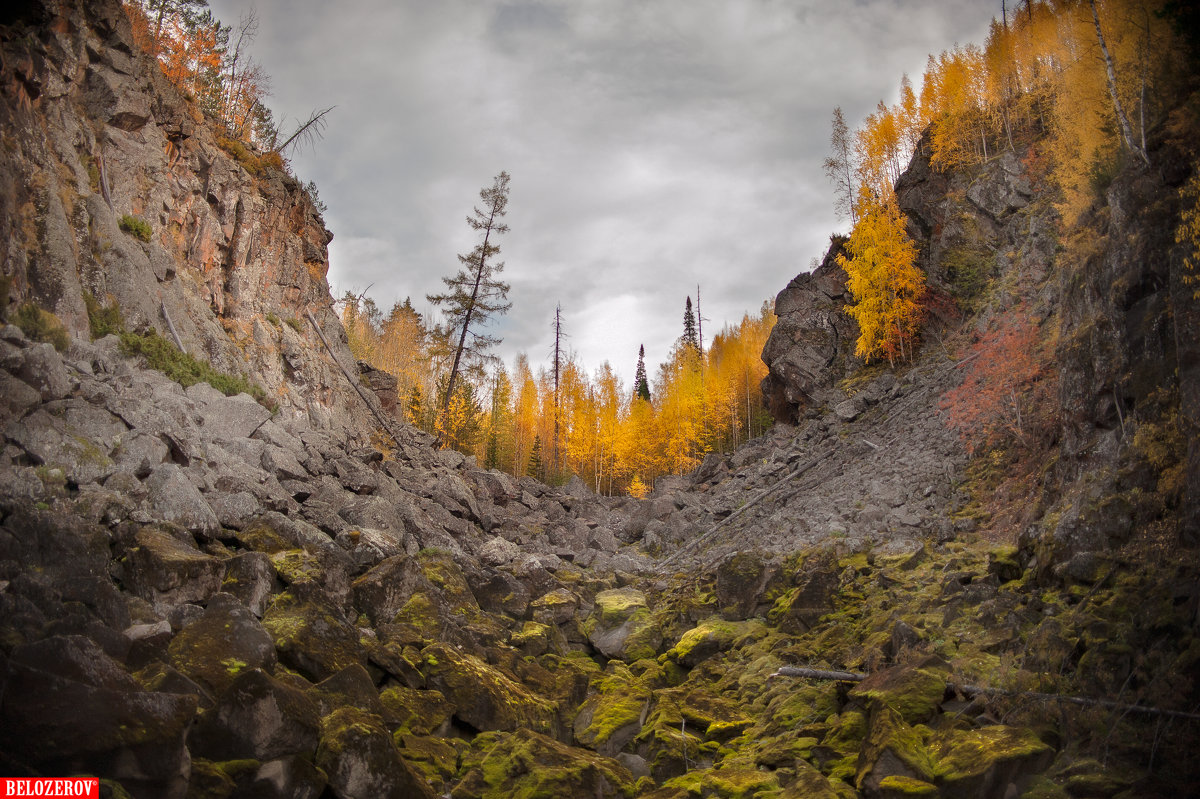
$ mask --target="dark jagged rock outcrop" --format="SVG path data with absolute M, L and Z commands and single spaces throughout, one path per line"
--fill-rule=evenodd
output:
M 822 262 L 813 272 L 797 275 L 777 297 L 774 308 L 777 319 L 761 356 L 770 370 L 761 387 L 764 398 L 775 420 L 794 423 L 801 409 L 814 409 L 843 397 L 835 388 L 837 381 L 859 367 L 854 358 L 854 345 L 858 335 L 857 323 L 844 311 L 851 298 L 846 285 L 846 274 L 835 259 L 841 253 L 843 240 L 835 236 Z

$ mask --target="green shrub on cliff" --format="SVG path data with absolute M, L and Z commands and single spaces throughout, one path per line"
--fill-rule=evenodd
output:
M 152 229 L 149 223 L 137 216 L 126 214 L 121 217 L 119 224 L 120 229 L 125 232 L 144 242 L 150 242 L 152 235 Z
M 111 305 L 101 305 L 98 299 L 86 290 L 83 295 L 88 316 L 91 340 L 96 340 L 110 334 L 120 335 L 124 329 L 124 324 L 119 305 L 115 302 Z
M 130 355 L 140 355 L 145 358 L 149 367 L 162 372 L 185 387 L 204 381 L 229 397 L 244 392 L 269 408 L 266 392 L 259 386 L 242 377 L 217 371 L 208 363 L 180 350 L 174 343 L 158 335 L 153 329 L 143 334 L 128 332 L 120 332 L 122 351 Z
M 68 348 L 70 343 L 68 334 L 61 321 L 55 314 L 40 308 L 32 302 L 25 302 L 18 310 L 13 321 L 25 334 L 29 338 L 35 341 L 52 344 L 57 351 L 63 352 Z

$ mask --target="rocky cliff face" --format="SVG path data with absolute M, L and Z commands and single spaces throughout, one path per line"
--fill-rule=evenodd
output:
M 304 190 L 274 162 L 219 137 L 203 119 L 195 102 L 183 97 L 133 44 L 129 23 L 117 3 L 27 3 L 0 33 L 0 127 L 0 228 L 5 242 L 2 269 L 11 279 L 9 302 L 31 300 L 58 315 L 74 335 L 87 337 L 86 291 L 103 304 L 117 303 L 131 329 L 155 328 L 167 337 L 169 318 L 185 347 L 223 371 L 251 376 L 290 414 L 309 414 L 322 425 L 352 424 L 363 411 L 359 401 L 323 351 L 305 316 L 313 312 L 343 363 L 353 364 L 329 302 L 327 246 L 331 236 Z M 149 226 L 145 239 L 121 228 L 121 219 L 135 216 Z

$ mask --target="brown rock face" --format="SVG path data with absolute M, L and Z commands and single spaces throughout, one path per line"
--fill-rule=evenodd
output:
M 57 314 L 76 337 L 88 335 L 84 295 L 88 291 L 103 304 L 119 304 L 128 329 L 156 328 L 166 336 L 169 318 L 186 348 L 229 374 L 247 374 L 292 414 L 306 414 L 322 426 L 353 425 L 365 409 L 327 355 L 305 315 L 312 311 L 343 364 L 354 363 L 330 303 L 327 246 L 332 236 L 306 192 L 294 178 L 278 169 L 279 159 L 230 144 L 203 116 L 195 101 L 184 98 L 134 45 L 129 22 L 116 1 L 41 7 L 36 1 L 25 13 L 29 22 L 56 20 L 33 35 L 3 36 L 0 52 L 0 129 L 6 130 L 6 146 L 0 149 L 0 235 L 9 245 L 0 252 L 0 270 L 12 278 L 11 301 L 32 300 Z M 122 228 L 123 219 L 134 216 L 150 227 L 148 241 Z

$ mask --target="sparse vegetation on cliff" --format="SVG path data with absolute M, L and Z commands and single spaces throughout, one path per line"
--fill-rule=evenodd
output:
M 212 368 L 210 364 L 182 351 L 172 342 L 150 329 L 144 333 L 125 331 L 119 333 L 122 349 L 126 354 L 144 356 L 148 367 L 161 372 L 185 387 L 201 382 L 207 383 L 229 397 L 244 392 L 269 408 L 267 395 L 262 388 L 243 377 L 221 372 Z

